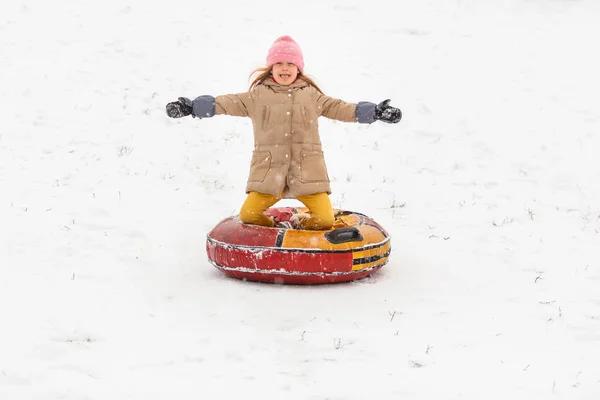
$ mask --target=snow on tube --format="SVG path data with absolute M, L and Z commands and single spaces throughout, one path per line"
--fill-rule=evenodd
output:
M 387 263 L 391 250 L 390 235 L 375 221 L 363 214 L 341 210 L 334 210 L 335 222 L 331 230 L 323 231 L 271 228 L 242 223 L 237 216 L 224 219 L 207 234 L 206 249 L 209 260 L 217 268 L 226 274 L 235 278 L 253 281 L 287 284 L 318 284 L 350 281 L 365 277 L 377 271 Z M 306 208 L 280 207 L 268 209 L 264 214 L 275 217 L 280 221 L 287 221 L 293 214 L 307 212 Z

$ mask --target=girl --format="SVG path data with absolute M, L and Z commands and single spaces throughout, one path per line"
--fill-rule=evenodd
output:
M 377 104 L 366 102 L 352 104 L 326 96 L 311 78 L 305 75 L 303 54 L 297 43 L 290 36 L 282 36 L 275 41 L 268 52 L 265 68 L 257 69 L 252 75 L 259 74 L 251 83 L 249 92 L 214 97 L 208 95 L 200 96 L 193 100 L 183 97 L 166 105 L 167 116 L 175 118 L 191 115 L 196 118 L 206 118 L 222 114 L 252 118 L 254 133 L 254 148 L 246 190 L 247 196 L 238 216 L 243 223 L 272 227 L 291 227 L 266 216 L 263 212 L 283 198 L 296 198 L 308 208 L 310 214 L 298 214 L 292 219 L 295 229 L 328 230 L 334 225 L 334 215 L 329 196 L 331 189 L 319 135 L 317 119 L 321 116 L 345 122 L 372 123 L 377 120 L 390 123 L 398 123 L 402 115 L 399 109 L 389 106 L 389 99 Z

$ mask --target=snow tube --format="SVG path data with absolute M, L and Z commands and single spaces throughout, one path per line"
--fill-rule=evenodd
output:
M 335 222 L 331 230 L 323 231 L 271 228 L 242 223 L 237 216 L 224 219 L 207 234 L 206 248 L 209 261 L 217 268 L 229 276 L 240 279 L 254 281 L 287 284 L 318 284 L 350 281 L 365 277 L 377 271 L 387 263 L 391 250 L 390 235 L 375 221 L 363 214 L 341 210 L 334 210 Z M 295 213 L 304 213 L 309 211 L 305 208 L 280 207 L 269 209 L 264 213 L 281 221 L 288 220 Z

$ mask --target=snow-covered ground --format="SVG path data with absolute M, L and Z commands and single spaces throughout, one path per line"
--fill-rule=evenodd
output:
M 74 1 L 13 0 L 0 2 L 0 400 L 212 399 L 600 399 L 600 383 L 600 67 L 597 44 L 600 33 L 600 3 L 595 0 L 309 1 L 260 4 L 248 1 Z M 262 64 L 272 40 L 286 33 L 294 37 L 304 49 L 307 70 L 328 94 L 351 102 L 390 99 L 405 113 L 400 125 L 375 124 L 367 126 L 320 120 L 321 133 L 332 182 L 334 206 L 369 214 L 392 233 L 393 252 L 388 265 L 369 279 L 347 284 L 301 287 L 249 283 L 227 278 L 208 263 L 204 246 L 207 232 L 223 218 L 237 213 L 242 202 L 252 147 L 251 123 L 246 119 L 222 117 L 204 120 L 166 118 L 164 105 L 180 96 L 244 92 L 249 72 Z

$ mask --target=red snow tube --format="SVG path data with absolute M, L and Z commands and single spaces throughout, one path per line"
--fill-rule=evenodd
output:
M 209 260 L 217 268 L 226 274 L 235 278 L 253 281 L 288 284 L 317 284 L 349 281 L 365 277 L 377 271 L 387 263 L 391 250 L 390 236 L 377 222 L 362 214 L 341 210 L 335 210 L 335 223 L 331 230 L 319 231 L 273 228 L 244 224 L 236 217 L 226 218 L 216 225 L 207 236 L 206 249 Z M 307 212 L 307 208 L 269 208 L 265 214 L 276 217 L 280 221 L 288 220 L 294 213 Z

